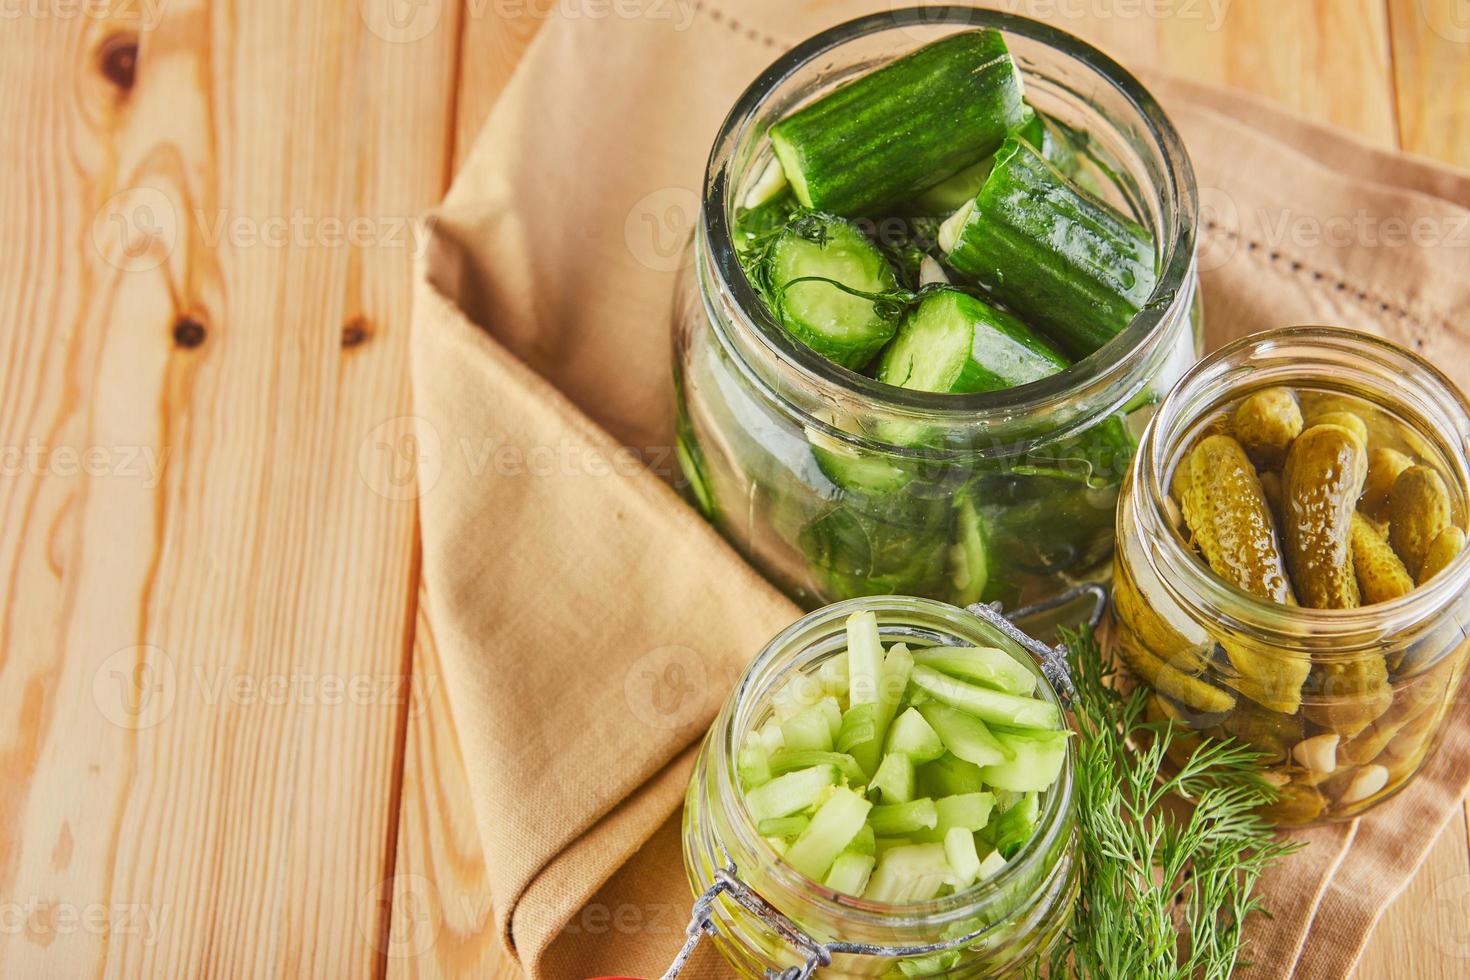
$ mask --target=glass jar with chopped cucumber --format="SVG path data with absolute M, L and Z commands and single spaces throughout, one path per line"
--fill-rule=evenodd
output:
M 1118 487 L 1157 401 L 1199 356 L 1195 188 L 1189 160 L 1172 125 L 1140 84 L 1110 59 L 1067 34 L 1023 18 L 968 8 L 926 8 L 863 18 L 810 39 L 776 62 L 739 99 L 715 142 L 690 262 L 677 290 L 674 320 L 679 457 L 692 495 L 711 521 L 770 578 L 807 606 L 855 596 L 898 593 L 954 602 L 1029 603 L 1109 573 Z
M 1206 736 L 1238 739 L 1267 754 L 1267 775 L 1284 793 L 1270 814 L 1284 824 L 1354 817 L 1407 784 L 1432 751 L 1470 648 L 1470 558 L 1466 552 L 1467 489 L 1470 485 L 1470 405 L 1450 380 L 1412 352 L 1367 334 L 1305 326 L 1247 337 L 1207 357 L 1165 400 L 1124 487 L 1113 588 L 1117 649 L 1133 675 L 1153 690 L 1151 708 L 1158 719 L 1175 718 Z
M 700 896 L 725 875 L 739 883 L 738 894 L 720 894 L 711 906 L 712 939 L 741 977 L 757 978 L 807 963 L 814 943 L 834 945 L 823 977 L 973 977 L 1006 975 L 1049 950 L 1067 923 L 1078 886 L 1069 734 L 1057 696 L 1032 658 L 995 626 L 952 606 L 929 600 L 891 596 L 847 601 L 813 612 L 774 639 L 750 666 L 716 719 L 695 765 L 683 815 L 685 863 L 693 891 Z

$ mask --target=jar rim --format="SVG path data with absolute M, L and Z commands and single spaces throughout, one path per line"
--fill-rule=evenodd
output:
M 742 705 L 748 713 L 760 707 L 760 694 L 775 690 L 801 667 L 800 653 L 811 648 L 810 634 L 823 627 L 844 622 L 853 612 L 872 611 L 879 615 L 879 628 L 902 624 L 944 631 L 953 639 L 1000 646 L 1019 653 L 1036 674 L 1045 699 L 1061 712 L 1060 698 L 1031 655 L 977 617 L 956 606 L 934 600 L 905 596 L 890 595 L 853 598 L 824 606 L 801 617 L 770 640 L 743 673 L 720 720 L 723 730 L 712 734 L 718 796 L 732 815 L 730 824 L 743 852 L 758 854 L 782 887 L 797 891 L 825 914 L 844 917 L 867 926 L 899 928 L 970 917 L 1007 892 L 1007 886 L 1049 853 L 1068 826 L 1065 818 L 1072 808 L 1074 753 L 1070 740 L 1057 783 L 1045 793 L 1037 830 L 996 875 L 963 891 L 924 902 L 894 904 L 869 901 L 832 891 L 784 862 L 760 833 L 738 790 L 735 762 L 741 735 Z M 780 669 L 756 691 L 751 691 L 758 679 L 775 666 Z
M 1126 69 L 1096 48 L 1069 33 L 1017 14 L 957 5 L 909 8 L 861 16 L 818 33 L 775 60 L 742 93 L 721 125 L 707 164 L 700 232 L 709 246 L 719 287 L 731 297 L 739 325 L 780 362 L 794 368 L 807 383 L 835 388 L 889 407 L 935 418 L 1008 419 L 1042 410 L 1059 401 L 1086 393 L 1100 394 L 1128 382 L 1138 371 L 1135 354 L 1165 333 L 1191 299 L 1198 225 L 1196 185 L 1192 165 L 1179 133 L 1151 93 Z M 886 385 L 830 361 L 795 340 L 773 319 L 738 259 L 725 203 L 732 193 L 730 161 L 740 136 L 770 95 L 802 66 L 850 41 L 888 28 L 945 26 L 991 28 L 1047 45 L 1084 65 L 1121 95 L 1138 115 L 1162 163 L 1163 184 L 1156 188 L 1164 215 L 1160 271 L 1153 293 L 1126 327 L 1099 350 L 1054 375 L 1001 391 L 959 394 L 920 391 Z M 1100 418 L 1117 408 L 1108 403 L 1094 413 Z M 1135 393 L 1127 390 L 1112 400 L 1122 404 Z M 833 428 L 830 435 L 853 440 L 852 434 Z M 813 419 L 820 429 L 830 429 L 821 419 Z
M 1307 346 L 1318 352 L 1316 362 L 1296 360 L 1294 364 L 1342 367 L 1328 356 L 1334 353 L 1393 371 L 1400 377 L 1422 376 L 1427 400 L 1444 408 L 1448 431 L 1419 432 L 1445 454 L 1459 484 L 1462 505 L 1470 505 L 1470 400 L 1447 375 L 1416 353 L 1392 341 L 1365 332 L 1332 326 L 1304 325 L 1258 332 L 1238 339 L 1214 351 L 1191 368 L 1162 401 L 1134 461 L 1152 515 L 1165 514 L 1169 479 L 1179 448 L 1203 412 L 1243 393 L 1224 386 L 1223 370 L 1242 358 L 1264 355 L 1288 346 L 1297 351 Z M 1283 605 L 1249 592 L 1219 577 L 1200 559 L 1174 524 L 1165 520 L 1162 547 L 1142 549 L 1148 562 L 1165 565 L 1168 572 L 1157 577 L 1174 599 L 1196 614 L 1205 615 L 1232 630 L 1252 633 L 1279 650 L 1311 652 L 1314 659 L 1331 659 L 1335 653 L 1351 655 L 1376 643 L 1387 629 L 1407 629 L 1427 620 L 1470 588 L 1470 548 L 1465 549 L 1429 582 L 1389 601 L 1348 609 L 1319 609 Z M 1284 379 L 1265 379 L 1252 390 L 1280 385 Z M 1303 387 L 1325 389 L 1321 383 Z M 1322 650 L 1324 642 L 1337 648 Z

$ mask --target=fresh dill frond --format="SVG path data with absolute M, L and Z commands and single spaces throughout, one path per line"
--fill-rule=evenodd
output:
M 1044 969 L 1049 978 L 1074 976 L 1083 980 L 1225 980 L 1243 960 L 1245 922 L 1262 909 L 1254 888 L 1264 869 L 1299 846 L 1279 839 L 1256 809 L 1276 799 L 1276 790 L 1260 776 L 1260 754 L 1237 742 L 1201 740 L 1171 777 L 1160 774 L 1172 746 L 1190 734 L 1173 721 L 1157 723 L 1146 720 L 1147 689 L 1121 693 L 1110 684 L 1113 673 L 1090 630 L 1065 636 L 1077 695 L 1073 708 L 1077 726 L 1075 784 L 1081 890 L 1070 927 Z

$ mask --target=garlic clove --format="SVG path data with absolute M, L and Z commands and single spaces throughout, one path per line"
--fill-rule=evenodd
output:
M 1339 801 L 1343 804 L 1350 804 L 1360 802 L 1367 799 L 1380 791 L 1386 786 L 1389 776 L 1388 769 L 1380 765 L 1369 765 L 1360 770 L 1349 785 Z
M 1307 769 L 1319 772 L 1332 772 L 1337 766 L 1337 751 L 1341 736 L 1335 733 L 1327 733 L 1303 740 L 1293 748 L 1292 753 L 1297 762 Z

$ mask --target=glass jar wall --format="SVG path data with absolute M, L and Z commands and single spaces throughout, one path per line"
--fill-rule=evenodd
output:
M 1152 688 L 1154 717 L 1177 719 L 1204 735 L 1240 739 L 1267 755 L 1267 777 L 1284 791 L 1272 814 L 1281 823 L 1296 824 L 1353 817 L 1407 785 L 1432 751 L 1470 649 L 1470 556 L 1463 552 L 1429 578 L 1420 564 L 1396 591 L 1408 592 L 1382 601 L 1363 552 L 1351 551 L 1355 608 L 1316 608 L 1306 580 L 1323 570 L 1285 562 L 1296 577 L 1280 584 L 1295 605 L 1264 598 L 1218 577 L 1194 546 L 1199 542 L 1180 506 L 1180 460 L 1206 437 L 1229 433 L 1247 443 L 1236 408 L 1251 394 L 1276 389 L 1293 395 L 1307 426 L 1362 422 L 1365 452 L 1391 454 L 1439 475 L 1446 522 L 1465 529 L 1470 406 L 1449 380 L 1413 353 L 1366 334 L 1313 326 L 1254 335 L 1216 352 L 1200 364 L 1163 403 L 1125 485 L 1118 520 L 1119 546 L 1113 583 L 1117 649 L 1134 676 Z M 1261 462 L 1260 484 L 1278 540 L 1285 540 L 1282 493 L 1293 498 L 1301 482 L 1270 459 Z M 1381 546 L 1405 549 L 1370 484 L 1360 501 L 1347 501 Z M 1394 510 L 1393 521 L 1417 521 L 1418 512 Z
M 693 497 L 708 517 L 762 572 L 806 606 L 854 596 L 893 593 L 927 596 L 964 605 L 976 601 L 1030 602 L 1109 573 L 1118 488 L 1154 405 L 1199 356 L 1200 330 L 1195 264 L 1196 204 L 1192 171 L 1178 135 L 1151 96 L 1115 62 L 1069 35 L 1023 18 L 969 8 L 927 8 L 863 18 L 810 39 L 776 62 L 737 101 L 713 148 L 691 259 L 677 288 L 673 314 L 679 457 Z M 741 267 L 735 242 L 736 200 L 771 158 L 765 131 L 793 107 L 919 45 L 959 29 L 991 26 L 1003 32 L 1026 83 L 1026 99 L 1049 121 L 1049 138 L 1068 144 L 1070 176 L 1149 229 L 1156 244 L 1159 284 L 1143 309 L 1113 342 L 1057 375 L 1002 392 L 956 395 L 897 389 L 835 365 L 792 340 L 771 317 Z
M 737 754 L 747 735 L 771 716 L 773 696 L 799 671 L 811 672 L 847 647 L 846 620 L 852 613 L 872 609 L 885 642 L 902 640 L 913 646 L 948 645 L 1000 647 L 1036 672 L 1041 693 L 1054 706 L 1058 700 L 1032 659 L 992 626 L 952 606 L 927 600 L 889 596 L 847 601 L 813 612 L 773 639 L 749 667 L 714 722 L 696 762 L 684 809 L 684 861 L 694 895 L 704 894 L 720 869 L 732 867 L 737 878 L 820 942 L 841 941 L 891 947 L 925 946 L 981 933 L 958 950 L 900 958 L 839 953 L 820 976 L 837 978 L 886 976 L 971 978 L 1008 976 L 1050 950 L 1065 926 L 1078 890 L 1071 751 L 1055 784 L 1042 795 L 1037 830 L 999 874 L 968 890 L 927 902 L 891 906 L 835 893 L 783 864 L 769 843 L 758 834 L 738 791 Z M 753 913 L 723 896 L 713 907 L 714 942 L 739 976 L 753 980 L 803 963 L 806 959 Z

